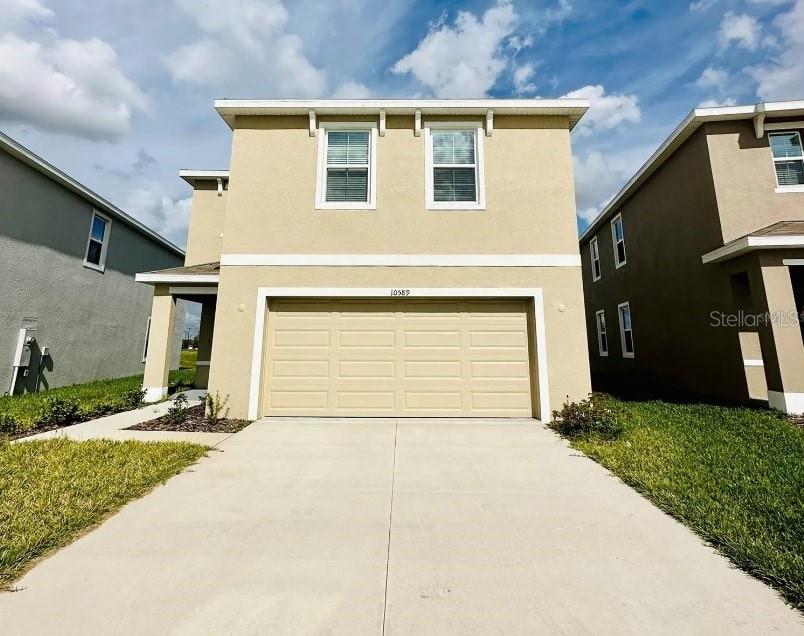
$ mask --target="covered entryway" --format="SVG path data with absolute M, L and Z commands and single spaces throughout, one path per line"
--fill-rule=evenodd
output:
M 351 299 L 279 298 L 269 302 L 261 405 L 262 415 L 375 416 L 441 416 L 532 417 L 535 412 L 533 378 L 537 378 L 528 309 L 532 301 L 525 299 Z

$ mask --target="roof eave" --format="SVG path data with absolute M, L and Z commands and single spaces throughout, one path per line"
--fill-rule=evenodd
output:
M 783 114 L 798 115 L 800 110 L 804 114 L 804 101 L 787 101 L 785 102 L 768 102 L 745 106 L 730 106 L 693 109 L 635 174 L 600 212 L 579 237 L 579 242 L 582 244 L 598 231 L 603 222 L 637 190 L 702 124 L 709 122 L 752 119 L 760 114 L 779 116 Z
M 0 131 L 0 148 L 23 163 L 44 175 L 87 201 L 100 211 L 104 212 L 134 228 L 183 258 L 186 252 L 181 248 L 135 219 L 116 206 L 43 159 Z
M 331 99 L 303 100 L 219 99 L 214 101 L 214 107 L 231 128 L 234 124 L 234 118 L 239 115 L 305 115 L 312 111 L 319 115 L 378 115 L 382 111 L 389 115 L 412 115 L 418 110 L 423 115 L 484 115 L 489 111 L 499 114 L 536 114 L 568 116 L 571 130 L 589 108 L 588 100 L 559 98 L 555 99 L 392 99 L 344 100 Z

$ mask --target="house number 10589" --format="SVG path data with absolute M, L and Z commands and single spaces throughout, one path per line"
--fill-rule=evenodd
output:
M 410 293 L 410 289 L 392 289 L 391 292 L 391 296 L 395 297 L 404 296 L 409 296 L 411 292 Z

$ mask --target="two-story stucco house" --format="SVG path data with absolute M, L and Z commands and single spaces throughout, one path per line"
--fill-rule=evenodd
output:
M 365 416 L 501 416 L 550 418 L 551 408 L 587 395 L 590 388 L 569 134 L 588 106 L 577 100 L 221 100 L 214 106 L 234 132 L 229 172 L 182 172 L 194 189 L 186 267 L 138 276 L 155 287 L 145 386 L 151 400 L 165 394 L 170 324 L 177 298 L 205 299 L 198 359 L 209 366 L 208 389 L 230 398 L 231 416 L 253 418 L 275 415 Z
M 135 273 L 148 269 L 181 265 L 185 252 L 77 181 L 4 134 L 0 133 L 0 394 L 21 393 L 93 380 L 142 374 L 148 321 L 152 302 L 152 289 L 135 281 Z M 170 361 L 178 365 L 179 340 L 171 350 Z
M 771 407 L 791 413 L 804 413 L 804 328 L 798 317 L 804 315 L 804 101 L 694 109 L 581 236 L 588 333 L 594 388 L 669 397 L 693 397 L 730 402 L 767 401 Z

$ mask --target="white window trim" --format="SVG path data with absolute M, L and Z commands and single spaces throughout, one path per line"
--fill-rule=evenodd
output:
M 804 146 L 802 146 L 802 140 L 800 132 L 796 130 L 780 130 L 778 131 L 768 133 L 769 148 L 771 136 L 787 134 L 795 134 L 798 138 L 800 148 L 802 148 L 802 154 L 797 157 L 791 157 L 777 158 L 773 156 L 773 151 L 771 146 L 771 155 L 774 172 L 774 176 L 777 186 L 775 190 L 776 193 L 799 192 L 804 192 L 804 184 L 794 185 L 781 185 L 778 181 L 778 174 L 776 171 L 776 164 L 783 162 L 801 160 L 804 164 Z
M 595 322 L 598 340 L 598 352 L 601 357 L 606 357 L 609 355 L 608 342 L 608 333 L 605 316 L 605 310 L 600 310 L 595 313 Z M 603 346 L 603 337 L 604 333 L 606 337 L 606 347 L 605 352 Z M 598 318 L 602 318 L 602 325 L 603 329 L 601 331 L 601 322 Z
M 602 277 L 602 268 L 600 260 L 599 242 L 596 236 L 590 240 L 590 255 L 592 270 L 591 268 L 593 282 L 599 281 Z M 595 265 L 597 263 L 599 272 L 596 276 L 595 272 Z M 597 252 L 597 257 L 595 257 L 595 252 Z
M 144 346 L 143 344 L 142 362 L 144 363 L 146 362 L 148 347 L 148 342 L 150 335 L 151 319 L 151 315 L 147 316 Z
M 630 302 L 619 303 L 617 309 L 619 326 L 620 328 L 621 348 L 622 356 L 625 358 L 635 358 L 635 341 L 633 329 L 633 318 L 630 311 Z M 629 316 L 631 319 L 631 339 L 634 346 L 634 352 L 627 352 L 625 345 L 625 332 L 621 310 L 624 306 L 628 309 Z
M 624 224 L 622 220 L 622 214 L 618 213 L 610 222 L 610 226 L 612 238 L 612 242 L 614 253 L 614 258 L 615 268 L 618 269 L 626 265 L 627 261 L 627 249 L 625 243 L 625 239 Z M 615 225 L 618 220 L 622 226 L 623 232 L 623 240 L 622 238 L 624 256 L 623 260 L 619 262 L 618 258 L 617 241 L 616 236 Z
M 426 124 L 424 128 L 425 138 L 425 208 L 430 210 L 477 211 L 486 210 L 485 187 L 484 152 L 484 142 L 483 123 L 478 121 L 466 122 L 457 122 L 453 121 L 443 122 L 432 121 Z M 434 202 L 432 130 L 471 130 L 475 131 L 475 155 L 477 198 L 477 202 Z
M 322 210 L 376 210 L 377 176 L 377 150 L 378 124 L 374 122 L 319 122 L 318 147 L 315 208 Z M 369 196 L 367 202 L 326 202 L 327 134 L 329 130 L 370 130 L 369 157 L 369 171 L 368 180 Z
M 90 226 L 85 247 L 85 253 L 83 261 L 83 266 L 101 272 L 105 272 L 105 265 L 108 247 L 112 224 L 112 219 L 94 209 L 90 221 Z M 92 229 L 94 222 L 96 216 L 104 220 L 106 224 L 101 250 L 100 261 L 98 264 L 92 263 L 87 260 L 89 246 L 92 235 Z

